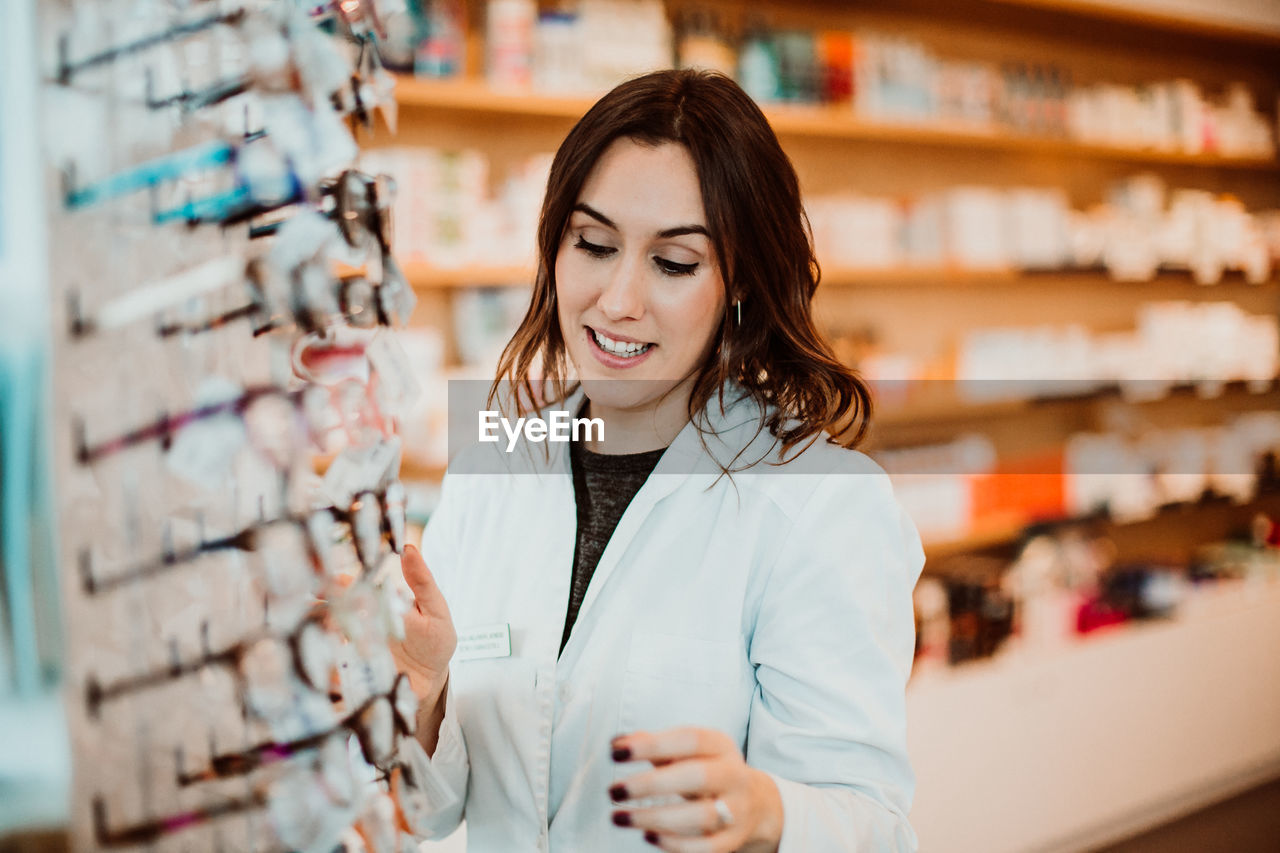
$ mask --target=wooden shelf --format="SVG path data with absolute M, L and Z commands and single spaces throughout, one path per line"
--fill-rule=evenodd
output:
M 924 423 L 952 423 L 987 420 L 991 418 L 1014 416 L 1040 406 L 1077 403 L 1105 399 L 1126 399 L 1121 384 L 1107 384 L 1096 386 L 1087 393 L 1001 399 L 994 399 L 988 402 L 974 402 L 959 395 L 956 387 L 961 381 L 936 380 L 911 383 L 927 390 L 916 390 L 900 400 L 880 398 L 876 400 L 877 408 L 873 417 L 873 426 L 913 425 Z M 1221 395 L 1245 395 L 1256 396 L 1273 392 L 1280 387 L 1280 378 L 1265 382 L 1265 388 L 1251 389 L 1244 380 L 1223 380 Z M 1149 402 L 1159 402 L 1175 396 L 1196 395 L 1200 386 L 1215 384 L 1207 381 L 1203 383 L 1179 383 L 1171 385 L 1167 393 Z M 884 383 L 889 388 L 894 383 Z
M 823 265 L 821 284 L 834 287 L 929 286 L 961 287 L 1000 284 L 1035 286 L 1067 286 L 1105 281 L 1126 287 L 1162 285 L 1187 286 L 1195 284 L 1187 272 L 1162 271 L 1150 282 L 1113 282 L 1103 269 L 1078 269 L 1024 271 L 1010 268 L 967 269 L 958 267 L 919 267 L 855 268 Z M 534 280 L 535 270 L 519 266 L 464 266 L 453 268 L 441 268 L 418 262 L 402 264 L 402 269 L 413 287 L 423 290 L 449 290 L 458 288 L 527 285 Z M 1230 272 L 1217 285 L 1195 285 L 1200 288 L 1224 285 L 1243 286 L 1247 284 L 1239 272 Z M 1280 282 L 1280 278 L 1273 278 L 1264 284 L 1251 286 L 1272 286 Z
M 446 472 L 446 468 L 437 466 L 426 466 L 407 459 L 401 463 L 400 478 L 405 481 L 428 482 L 440 483 Z
M 849 140 L 1013 151 L 1031 154 L 1125 160 L 1138 163 L 1280 171 L 1280 162 L 1275 158 L 1239 158 L 1080 143 L 1069 140 L 1012 134 L 1002 131 L 958 125 L 871 122 L 855 116 L 847 106 L 770 105 L 764 110 L 779 136 L 836 138 Z M 592 97 L 516 92 L 494 91 L 481 79 L 432 79 L 401 76 L 397 78 L 396 97 L 403 110 L 426 109 L 467 113 L 567 120 L 580 118 L 594 102 Z
M 1115 21 L 1153 29 L 1170 31 L 1223 40 L 1255 44 L 1271 47 L 1280 47 L 1280 24 L 1270 29 L 1264 29 L 1245 21 L 1233 21 L 1227 18 L 1213 19 L 1192 14 L 1179 14 L 1173 10 L 1163 11 L 1149 4 L 1122 3 L 1110 0 L 986 0 L 990 5 L 1017 7 L 1065 14 L 1102 21 Z
M 1131 533 L 1146 530 L 1167 530 L 1169 525 L 1187 526 L 1189 514 L 1194 513 L 1204 517 L 1206 530 L 1199 532 L 1212 534 L 1209 540 L 1227 535 L 1238 520 L 1254 513 L 1280 511 L 1280 495 L 1274 485 L 1264 485 L 1249 502 L 1236 504 L 1221 496 L 1205 496 L 1199 500 L 1162 506 L 1149 518 L 1131 521 L 1115 521 L 1105 516 L 1029 520 L 1021 519 L 991 519 L 963 536 L 924 540 L 927 560 L 938 561 L 960 554 L 1014 545 L 1032 528 L 1068 528 L 1074 525 L 1099 524 L 1113 536 L 1127 531 Z
M 1010 269 L 973 270 L 934 268 L 844 268 L 823 266 L 822 284 L 838 286 L 880 285 L 884 284 L 925 285 L 934 283 L 959 284 L 981 284 L 996 281 L 1009 281 L 1032 280 L 1035 276 L 1022 274 Z M 413 287 L 424 290 L 447 290 L 470 287 L 495 287 L 530 284 L 535 276 L 534 270 L 523 267 L 505 267 L 465 266 L 453 268 L 442 268 L 415 262 L 403 264 L 402 268 Z M 1092 278 L 1097 278 L 1097 274 L 1087 274 Z
M 1119 281 L 1111 278 L 1105 269 L 1081 269 L 1077 268 L 1032 270 L 1008 268 L 967 269 L 960 267 L 922 267 L 852 268 L 823 265 L 821 284 L 839 287 L 912 286 L 964 287 L 969 286 L 1003 285 L 1068 287 L 1102 282 L 1120 287 L 1191 286 L 1209 288 L 1228 285 L 1237 286 L 1266 287 L 1280 283 L 1280 277 L 1273 277 L 1261 284 L 1249 285 L 1238 271 L 1227 272 L 1218 283 L 1199 286 L 1186 271 L 1160 271 L 1151 281 Z
M 396 75 L 395 92 L 397 102 L 401 108 L 429 108 L 442 110 L 578 120 L 594 102 L 593 97 L 544 94 L 532 92 L 494 90 L 482 79 L 457 78 L 441 79 Z
M 497 266 L 493 267 L 467 266 L 452 268 L 441 268 L 418 262 L 402 264 L 402 271 L 413 288 L 423 290 L 448 290 L 473 287 L 499 287 L 531 284 L 535 274 L 532 269 L 518 266 Z
M 923 544 L 927 560 L 937 560 L 958 554 L 1011 544 L 1021 536 L 1027 525 L 1024 521 L 987 524 L 962 536 L 950 538 L 926 539 Z

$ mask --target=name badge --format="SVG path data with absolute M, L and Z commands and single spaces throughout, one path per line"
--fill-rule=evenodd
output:
M 479 626 L 460 632 L 454 660 L 461 661 L 509 657 L 511 653 L 511 635 L 509 623 L 498 623 L 485 626 Z

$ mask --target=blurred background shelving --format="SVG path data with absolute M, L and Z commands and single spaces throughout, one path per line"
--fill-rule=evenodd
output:
M 1265 9 L 1099 2 L 976 2 L 941 4 L 912 0 L 876 0 L 853 7 L 834 3 L 673 2 L 664 4 L 678 50 L 690 25 L 741 39 L 763 26 L 775 32 L 888 34 L 946 61 L 1060 73 L 1078 88 L 1099 84 L 1140 87 L 1164 80 L 1189 80 L 1211 94 L 1237 82 L 1247 87 L 1274 134 L 1275 105 L 1280 86 L 1280 31 Z M 763 104 L 807 188 L 902 200 L 975 183 L 998 191 L 1026 186 L 1055 188 L 1075 210 L 1101 204 L 1136 170 L 1155 175 L 1171 189 L 1183 187 L 1235 199 L 1252 212 L 1280 207 L 1280 163 L 1273 150 L 1245 155 L 1167 150 L 1168 146 L 1089 142 L 987 122 L 984 126 L 923 118 L 868 118 L 846 104 L 770 103 Z M 912 379 L 954 379 L 955 348 L 966 331 L 996 326 L 1035 326 L 1049 318 L 1105 334 L 1132 327 L 1142 306 L 1154 300 L 1233 303 L 1252 315 L 1275 317 L 1280 306 L 1274 273 L 1262 285 L 1248 284 L 1239 271 L 1227 270 L 1217 285 L 1205 288 L 1184 270 L 1159 269 L 1150 281 L 1112 281 L 1102 267 L 1031 270 L 950 263 L 855 267 L 824 261 L 823 283 L 814 306 L 824 328 L 855 364 L 868 347 L 912 360 Z M 371 144 L 388 150 L 466 151 L 483 159 L 480 180 L 489 192 L 539 154 L 550 152 L 595 97 L 590 92 L 553 92 L 492 82 L 485 39 L 490 9 L 476 0 L 447 4 L 461 25 L 455 74 L 444 79 L 401 75 L 396 89 L 400 110 L 396 135 L 376 135 Z M 1056 401 L 1057 416 L 1045 419 L 1046 405 L 1020 400 L 974 406 L 928 390 L 881 405 L 871 448 L 943 440 L 985 422 L 991 432 L 1018 435 L 1023 448 L 1033 432 L 1060 444 L 1062 429 L 1046 430 L 1041 422 L 1068 419 L 1083 427 L 1080 411 L 1097 405 L 1097 394 Z M 445 372 L 468 363 L 457 325 L 459 300 L 477 301 L 476 290 L 517 291 L 532 279 L 531 252 L 513 264 L 508 250 L 500 264 L 434 263 L 420 257 L 405 260 L 405 271 L 421 297 L 416 322 L 439 333 L 439 360 Z M 1202 424 L 1206 413 L 1225 411 L 1219 397 L 1185 408 Z M 428 476 L 444 469 L 439 451 L 434 458 L 410 463 L 409 471 Z M 981 519 L 973 527 L 978 541 L 1007 526 Z M 1251 395 L 1255 409 L 1274 404 L 1267 395 Z M 573 4 L 538 7 L 542 13 L 572 10 Z M 456 375 L 487 377 L 484 369 L 463 370 Z
M 950 618 L 950 638 L 931 648 L 927 613 L 911 710 L 922 750 L 940 736 L 949 702 L 980 718 L 981 697 L 934 666 L 994 658 L 975 678 L 997 694 L 1052 675 L 1059 698 L 1092 690 L 1080 661 L 1108 643 L 1144 667 L 1209 629 L 1180 617 L 1215 595 L 1258 623 L 1257 648 L 1280 645 L 1257 615 L 1277 602 L 1222 591 L 1280 579 L 1276 458 L 1280 450 L 1280 163 L 1276 153 L 1280 99 L 1280 10 L 1264 0 L 1212 4 L 1206 0 L 880 0 L 747 3 L 743 0 L 580 0 L 576 3 L 458 0 L 432 4 L 456 31 L 423 48 L 397 78 L 397 132 L 378 127 L 368 163 L 397 175 L 405 196 L 397 213 L 404 271 L 420 297 L 413 323 L 424 335 L 415 351 L 439 392 L 450 378 L 485 380 L 523 308 L 533 276 L 533 230 L 550 154 L 606 85 L 588 72 L 564 74 L 567 25 L 589 27 L 598 44 L 569 53 L 582 64 L 653 47 L 668 64 L 728 62 L 743 84 L 748 51 L 772 50 L 784 76 L 810 64 L 818 76 L 758 98 L 801 178 L 823 273 L 813 311 L 838 354 L 876 385 L 876 414 L 865 449 L 889 469 L 926 542 L 925 584 Z M 924 850 L 1079 850 L 1226 794 L 1238 780 L 1280 775 L 1280 746 L 1261 736 L 1217 762 L 1151 782 L 1148 795 L 1086 802 L 1069 819 L 1040 813 L 1011 788 L 991 795 L 995 814 L 1020 808 L 1027 817 L 984 843 L 952 830 L 964 824 L 962 804 L 922 795 L 920 822 Z M 1046 790 L 1085 789 L 1090 771 L 1065 757 L 1090 737 L 1134 764 L 1119 775 L 1140 781 L 1150 757 L 1064 720 L 1062 742 L 1023 741 L 1016 765 L 1061 775 Z M 1055 629 L 1060 655 L 1029 651 L 1041 602 L 1019 584 L 1045 549 L 1067 555 L 1046 572 L 1073 619 Z M 448 458 L 440 416 L 427 414 L 407 426 L 405 480 L 438 483 Z M 1275 690 L 1259 695 L 1243 678 L 1222 686 L 1238 731 L 1260 733 L 1276 704 Z M 1131 642 L 1096 628 L 1146 617 L 1174 626 Z M 1160 609 L 1142 596 L 1174 579 L 1182 606 Z M 950 767 L 925 760 L 920 784 L 961 784 Z M 1188 732 L 1212 717 L 1206 707 L 1182 720 Z M 1109 673 L 1113 702 L 1130 702 L 1130 693 Z M 1081 577 L 1059 566 L 1083 559 L 1091 568 Z M 974 738 L 983 744 L 1002 735 L 995 725 Z M 1223 668 L 1207 651 L 1193 663 Z M 511 56 L 522 44 L 532 69 Z
M 935 267 L 834 268 L 823 266 L 821 283 L 829 287 L 996 287 L 1003 286 L 1052 287 L 1064 289 L 1088 287 L 1106 275 L 1104 270 L 1022 271 L 1010 268 L 973 269 Z M 480 266 L 438 267 L 416 261 L 403 268 L 411 284 L 420 291 L 457 288 L 517 286 L 533 280 L 534 273 L 531 268 L 516 266 Z M 1148 295 L 1153 295 L 1156 287 L 1177 287 L 1194 284 L 1186 272 L 1163 271 L 1153 281 L 1127 283 L 1128 286 L 1148 286 Z M 1238 272 L 1225 275 L 1221 287 L 1244 283 Z M 1250 287 L 1274 287 L 1280 279 L 1271 278 L 1260 285 L 1246 285 Z
M 766 113 L 776 133 L 785 141 L 795 137 L 827 137 L 842 141 L 998 150 L 1061 156 L 1122 160 L 1140 164 L 1162 164 L 1239 169 L 1266 172 L 1280 171 L 1280 163 L 1272 156 L 1225 156 L 1217 154 L 1193 154 L 1155 149 L 1084 143 L 957 125 L 949 127 L 941 123 L 879 123 L 857 118 L 846 108 L 835 106 L 772 105 Z M 429 80 L 403 76 L 397 80 L 397 103 L 410 113 L 419 111 L 473 113 L 506 120 L 539 118 L 576 120 L 593 104 L 594 98 L 496 91 L 481 80 Z

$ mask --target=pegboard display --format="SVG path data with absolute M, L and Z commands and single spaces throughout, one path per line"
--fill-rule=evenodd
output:
M 371 3 L 282 0 L 50 0 L 39 7 L 55 373 L 54 449 L 63 602 L 67 626 L 67 704 L 73 756 L 72 839 L 75 850 L 411 850 L 416 817 L 433 792 L 424 789 L 426 755 L 415 738 L 416 698 L 388 651 L 406 607 L 398 565 L 405 524 L 396 420 L 417 393 L 392 329 L 407 322 L 415 297 L 389 254 L 392 182 L 359 170 L 358 142 L 381 109 L 394 122 L 390 85 L 373 48 L 380 24 Z

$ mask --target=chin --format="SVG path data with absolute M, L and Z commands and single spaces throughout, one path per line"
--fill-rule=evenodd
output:
M 672 380 L 634 378 L 608 378 L 588 375 L 581 378 L 581 384 L 585 395 L 594 405 L 610 409 L 629 410 L 643 409 L 657 403 L 664 393 L 672 389 L 677 383 Z

